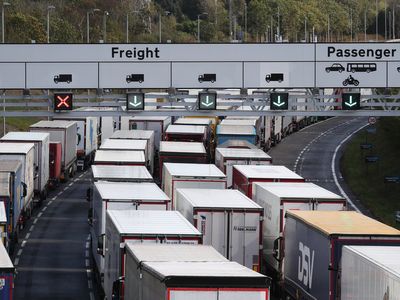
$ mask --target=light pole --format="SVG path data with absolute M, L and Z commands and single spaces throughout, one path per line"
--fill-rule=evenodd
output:
M 5 6 L 10 6 L 10 3 L 6 2 L 3 2 L 2 9 L 2 41 L 3 45 L 5 42 L 5 29 L 4 14 L 4 10 Z
M 129 16 L 130 13 L 134 14 L 139 13 L 139 11 L 133 11 L 131 12 L 129 13 L 129 11 L 126 15 L 126 43 L 129 43 Z
M 163 42 L 162 41 L 162 14 L 160 11 L 159 16 L 159 43 Z M 164 14 L 167 16 L 171 14 L 172 13 L 168 11 L 164 11 Z
M 103 18 L 103 43 L 106 43 L 107 37 L 107 17 L 109 14 L 109 12 L 108 11 L 104 11 Z
M 376 29 L 375 27 L 376 31 L 376 42 L 378 42 L 378 12 L 379 14 L 378 7 L 378 0 L 376 0 Z
M 92 9 L 88 11 L 87 12 L 87 43 L 90 43 L 90 19 L 89 21 L 90 14 L 95 14 L 93 13 L 98 12 L 101 10 L 99 9 L 96 8 Z
M 244 42 L 246 42 L 247 36 L 247 4 L 245 1 L 244 6 L 244 19 L 245 23 L 244 30 Z
M 200 43 L 200 18 L 201 16 L 205 16 L 209 14 L 205 12 L 202 13 L 197 15 L 197 28 L 198 26 L 197 30 L 198 28 L 197 32 L 198 31 L 197 35 L 198 39 L 198 43 Z
M 50 10 L 56 9 L 55 8 L 55 6 L 51 5 L 50 4 L 47 8 L 47 43 L 51 42 L 50 41 Z

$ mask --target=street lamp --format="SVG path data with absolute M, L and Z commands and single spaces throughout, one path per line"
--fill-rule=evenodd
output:
M 51 42 L 50 41 L 50 10 L 56 9 L 55 8 L 55 6 L 51 5 L 50 4 L 47 8 L 47 43 Z
M 10 6 L 10 3 L 6 2 L 3 2 L 2 9 L 2 42 L 4 45 L 5 41 L 5 30 L 4 15 L 4 10 L 5 6 Z
M 159 16 L 159 43 L 163 42 L 162 41 L 162 15 L 160 11 Z M 164 11 L 165 16 L 167 16 L 171 14 L 172 13 L 168 11 Z
M 132 12 L 129 13 L 129 11 L 126 15 L 126 43 L 129 43 L 129 14 L 131 13 L 133 14 L 138 13 L 140 12 L 138 11 L 132 11 Z
M 198 43 L 200 43 L 200 18 L 201 16 L 205 16 L 209 14 L 205 12 L 202 13 L 197 15 L 197 26 L 198 31 L 197 35 L 198 39 Z
M 109 14 L 109 12 L 108 11 L 104 11 L 103 18 L 103 42 L 106 43 L 107 39 L 107 17 Z
M 90 23 L 89 18 L 90 14 L 95 14 L 93 13 L 98 12 L 101 10 L 96 8 L 95 8 L 93 9 L 92 9 L 88 11 L 87 12 L 87 43 L 90 43 L 90 31 L 89 33 L 90 27 Z

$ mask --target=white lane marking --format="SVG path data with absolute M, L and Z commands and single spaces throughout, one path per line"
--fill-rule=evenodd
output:
M 51 202 L 50 200 L 46 206 L 48 206 L 52 204 L 53 202 L 53 200 L 51 200 Z
M 40 212 L 37 217 L 40 218 L 41 217 L 43 213 L 41 212 Z
M 42 214 L 47 208 L 47 206 L 46 206 L 41 210 Z
M 93 287 L 92 285 L 92 281 L 90 280 L 88 280 L 88 287 L 90 291 Z
M 297 172 L 297 168 L 300 161 L 301 160 L 304 153 L 310 151 L 310 146 L 320 138 L 325 135 L 331 132 L 341 126 L 349 124 L 352 121 L 346 121 L 348 122 L 341 123 L 333 127 L 328 129 L 325 131 L 321 133 L 307 144 L 300 152 L 295 161 L 294 168 L 293 166 L 293 171 L 299 173 L 300 176 L 301 170 Z
M 88 242 L 86 242 L 86 249 L 88 249 L 90 245 L 90 243 Z
M 93 291 L 92 293 L 91 291 L 89 295 L 90 295 L 90 300 L 95 300 L 94 295 Z
M 29 230 L 30 232 L 33 231 L 34 227 L 34 225 L 31 225 Z
M 90 263 L 89 259 L 85 259 L 85 265 L 87 268 L 90 267 Z
M 88 258 L 89 256 L 89 250 L 86 250 L 85 253 L 85 257 Z
M 18 253 L 17 251 L 17 256 L 20 256 L 22 254 L 22 250 L 24 249 L 19 249 Z
M 21 244 L 21 248 L 23 248 L 25 245 L 27 241 L 25 240 L 23 240 Z
M 19 263 L 19 257 L 18 257 L 16 258 L 15 258 L 14 262 L 14 266 L 17 266 Z
M 72 182 L 67 186 L 70 187 L 73 185 L 73 182 Z
M 52 200 L 56 200 L 57 196 L 54 196 L 51 200 L 54 201 Z
M 33 224 L 36 224 L 38 220 L 38 218 L 35 218 L 33 222 Z
M 59 196 L 62 194 L 62 191 L 61 191 L 56 195 Z
M 28 240 L 30 236 L 31 233 L 28 232 L 25 237 L 25 240 Z
M 346 200 L 357 212 L 361 213 L 361 212 L 351 200 L 347 194 L 345 192 L 341 186 L 337 178 L 337 176 L 335 168 L 335 163 L 337 154 L 342 145 L 356 133 L 370 124 L 367 123 L 354 131 L 343 140 L 342 140 L 336 148 L 333 155 L 331 163 L 331 169 L 334 180 L 335 183 L 339 190 L 341 194 Z
M 69 187 L 64 187 L 63 192 L 67 190 L 68 188 Z

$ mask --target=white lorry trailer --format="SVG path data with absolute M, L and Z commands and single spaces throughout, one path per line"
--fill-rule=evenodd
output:
M 25 195 L 22 207 L 20 207 L 21 211 L 21 219 L 20 223 L 24 224 L 27 217 L 31 215 L 33 207 L 34 185 L 35 168 L 34 165 L 35 156 L 34 143 L 0 143 L 0 161 L 17 160 L 23 164 L 22 169 L 23 195 Z
M 141 245 L 126 243 L 126 251 L 124 299 L 147 300 L 151 299 L 166 300 L 192 300 L 196 299 L 207 300 L 269 300 L 269 278 L 251 270 L 235 262 L 226 261 L 219 257 L 215 250 L 198 245 L 194 246 L 173 245 L 167 248 L 163 245 Z
M 57 120 L 72 121 L 76 122 L 77 126 L 77 166 L 84 169 L 92 163 L 94 156 L 96 150 L 97 150 L 99 138 L 99 131 L 100 131 L 97 117 L 76 117 L 72 118 L 60 117 L 57 116 L 52 119 Z
M 125 276 L 125 255 L 124 246 L 126 242 L 137 243 L 156 243 L 177 244 L 181 243 L 186 244 L 201 244 L 202 236 L 200 232 L 195 228 L 177 211 L 146 211 L 124 210 L 108 210 L 106 218 L 105 242 L 106 246 L 105 255 L 104 282 L 104 289 L 107 299 L 112 299 L 112 293 L 114 282 L 120 278 Z M 156 297 L 145 299 L 158 299 Z
M 152 175 L 154 172 L 154 154 L 155 150 L 154 137 L 154 131 L 150 130 L 116 130 L 109 139 L 125 139 L 142 140 L 146 140 L 147 142 L 147 159 L 150 163 L 150 171 Z
M 164 166 L 163 182 L 162 187 L 166 194 L 171 198 L 172 204 L 172 209 L 175 209 L 175 205 L 174 201 L 176 193 L 176 189 L 181 188 L 194 188 L 217 189 L 226 189 L 226 177 L 214 164 L 200 164 L 178 163 L 165 163 Z
M 292 182 L 294 183 L 280 182 L 263 182 L 253 184 L 253 190 L 252 199 L 257 203 L 264 208 L 263 248 L 264 252 L 263 258 L 265 262 L 266 273 L 275 279 L 275 282 L 281 278 L 283 265 L 282 266 L 283 245 L 281 241 L 285 224 L 285 213 L 289 210 L 322 210 L 339 211 L 346 210 L 346 200 L 342 197 L 312 183 Z
M 123 182 L 153 182 L 153 179 L 146 167 L 142 166 L 124 166 L 102 165 L 92 165 L 91 170 L 92 168 L 92 182 L 102 181 Z
M 211 245 L 229 260 L 234 261 L 259 272 L 262 252 L 262 246 L 263 208 L 254 202 L 242 193 L 236 190 L 206 189 L 183 189 L 179 188 L 176 192 L 176 209 L 182 213 L 203 235 L 203 244 L 207 245 Z
M 97 246 L 103 244 L 106 225 L 106 212 L 108 209 L 129 210 L 167 210 L 170 205 L 170 199 L 155 183 L 112 182 L 99 181 L 93 184 L 93 195 L 90 203 L 90 207 L 88 215 L 88 220 L 91 227 L 90 231 L 92 239 L 92 251 L 95 262 L 95 266 L 98 270 L 98 274 L 103 274 L 104 264 L 104 254 L 105 248 Z
M 30 132 L 46 132 L 50 134 L 50 142 L 60 142 L 62 147 L 61 168 L 61 179 L 66 179 L 69 174 L 72 178 L 76 172 L 77 166 L 77 140 L 78 142 L 77 133 L 77 126 L 76 122 L 59 120 L 54 121 L 40 121 L 30 126 Z
M 46 199 L 48 191 L 49 177 L 49 133 L 35 132 L 10 132 L 3 136 L 0 140 L 0 142 L 32 143 L 34 144 L 35 158 L 34 165 L 35 163 L 34 193 L 35 198 L 41 201 Z
M 267 165 L 272 164 L 272 159 L 270 156 L 260 149 L 231 148 L 221 148 L 217 147 L 215 155 L 215 163 L 217 167 L 227 175 L 228 188 L 232 186 L 233 182 L 232 175 L 233 169 L 233 165 Z
M 94 165 L 117 165 L 146 166 L 146 160 L 143 151 L 137 151 L 103 150 L 97 150 L 95 156 L 94 161 Z
M 400 300 L 400 246 L 344 246 L 342 250 L 340 285 L 341 300 L 360 300 L 371 299 Z
M 141 151 L 143 152 L 146 159 L 146 166 L 147 166 L 149 170 L 151 170 L 151 166 L 154 165 L 153 161 L 153 157 L 150 157 L 149 154 L 148 145 L 146 140 L 123 139 L 108 139 L 104 141 L 100 147 L 100 150 L 109 150 L 136 151 Z
M 121 116 L 121 130 L 130 130 L 134 129 L 145 130 L 150 130 L 154 131 L 154 143 L 156 151 L 160 150 L 159 149 L 160 142 L 169 124 L 171 124 L 171 117 L 163 116 L 137 116 L 131 117 Z

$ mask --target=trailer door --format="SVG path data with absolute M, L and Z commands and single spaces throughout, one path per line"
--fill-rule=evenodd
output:
M 260 213 L 240 212 L 230 212 L 229 231 L 229 254 L 228 259 L 236 262 L 254 270 L 259 270 L 260 235 Z
M 218 291 L 216 290 L 209 290 L 193 289 L 189 289 L 185 290 L 168 290 L 167 296 L 167 300 L 189 300 L 187 299 L 194 300 L 219 300 L 218 297 Z
M 197 228 L 203 235 L 203 244 L 212 246 L 220 253 L 224 256 L 228 258 L 228 253 L 227 249 L 228 245 L 228 214 L 223 211 L 215 212 L 217 211 L 196 211 L 197 219 Z

